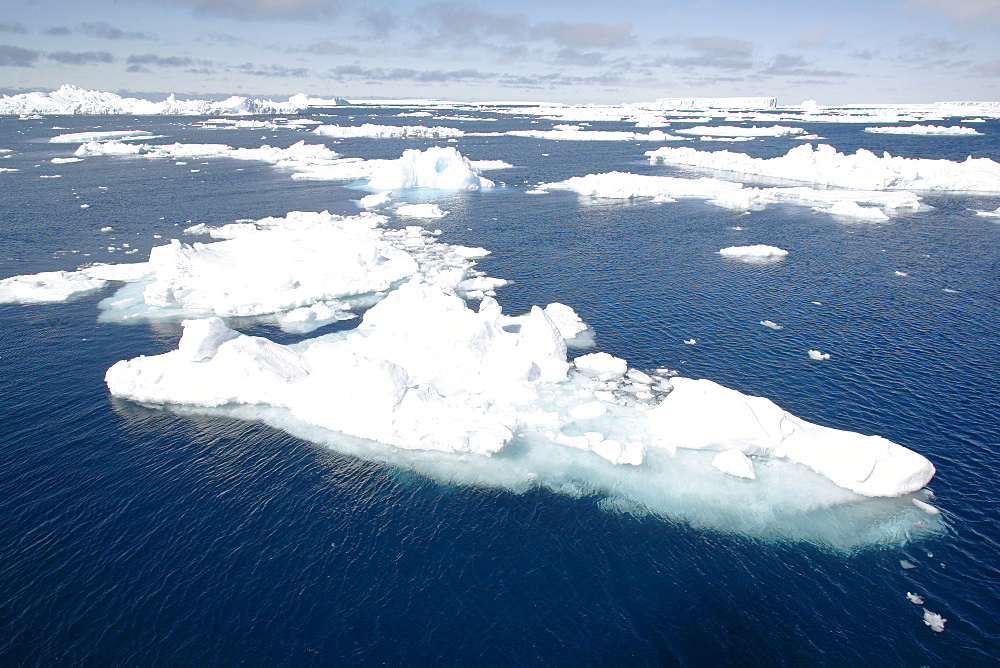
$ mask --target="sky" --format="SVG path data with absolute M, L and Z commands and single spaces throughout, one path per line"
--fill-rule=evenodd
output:
M 1000 0 L 571 0 L 486 2 L 401 0 L 0 0 L 0 93 L 51 90 L 65 84 L 132 95 L 175 93 L 194 97 L 235 94 L 281 99 L 299 92 L 322 98 L 427 98 L 470 101 L 540 101 L 574 103 L 626 103 L 674 97 L 777 96 L 779 104 L 915 103 L 957 100 L 1000 101 Z

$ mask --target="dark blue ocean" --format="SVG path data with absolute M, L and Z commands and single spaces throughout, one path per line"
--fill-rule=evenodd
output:
M 884 436 L 929 457 L 938 469 L 929 486 L 943 517 L 939 530 L 900 537 L 857 536 L 849 523 L 825 533 L 854 537 L 843 542 L 717 530 L 670 515 L 614 510 L 599 496 L 452 484 L 383 457 L 360 459 L 256 422 L 143 407 L 109 397 L 103 374 L 115 361 L 175 349 L 180 323 L 120 325 L 99 322 L 97 304 L 108 292 L 57 305 L 0 305 L 0 664 L 33 666 L 70 665 L 803 665 L 958 666 L 995 664 L 1000 653 L 1000 497 L 1000 221 L 973 213 L 1000 207 L 1000 195 L 923 194 L 930 210 L 903 213 L 882 224 L 849 222 L 788 204 L 744 214 L 698 202 L 588 201 L 569 193 L 525 194 L 537 184 L 595 172 L 678 173 L 643 159 L 653 143 L 544 141 L 522 137 L 464 137 L 455 145 L 469 159 L 503 159 L 515 167 L 487 173 L 503 187 L 436 199 L 451 215 L 431 223 L 447 242 L 491 249 L 479 268 L 512 282 L 498 293 L 507 314 L 556 301 L 570 305 L 595 329 L 597 347 L 644 369 L 667 367 L 771 399 L 799 417 L 830 426 Z M 297 181 L 270 165 L 222 159 L 175 162 L 98 156 L 73 164 L 52 164 L 77 148 L 47 139 L 70 131 L 139 129 L 166 136 L 160 141 L 260 146 L 325 141 L 302 130 L 205 129 L 192 118 L 88 117 L 0 118 L 0 148 L 12 149 L 0 175 L 0 277 L 75 268 L 87 262 L 136 262 L 193 223 L 220 224 L 301 210 L 355 213 L 361 191 L 331 182 Z M 805 125 L 842 151 L 863 147 L 909 157 L 1000 160 L 1000 121 L 991 120 L 977 137 L 917 137 L 864 134 L 861 125 Z M 325 140 L 345 157 L 392 158 L 432 140 Z M 781 246 L 790 256 L 778 265 L 754 266 L 720 260 L 720 247 L 757 243 Z M 342 108 L 311 115 L 327 123 L 414 123 L 396 110 Z M 553 122 L 480 113 L 496 121 L 426 121 L 474 131 L 549 128 Z M 772 158 L 800 142 L 780 137 L 733 144 L 686 143 Z M 303 338 L 251 323 L 240 330 L 286 342 Z M 923 606 L 949 620 L 941 634 L 923 624 Z M 880 502 L 859 500 L 857 514 L 885 512 Z M 832 354 L 827 363 L 808 360 L 810 347 Z M 780 332 L 760 327 L 763 318 L 786 325 Z M 591 129 L 632 129 L 616 123 L 595 123 Z M 920 593 L 924 606 L 907 601 L 906 592 Z

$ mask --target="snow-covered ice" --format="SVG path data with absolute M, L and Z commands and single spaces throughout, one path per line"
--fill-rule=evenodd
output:
M 761 244 L 754 245 L 726 247 L 717 252 L 724 257 L 739 260 L 748 263 L 755 264 L 770 263 L 778 261 L 787 257 L 789 251 L 773 246 Z
M 14 276 L 0 281 L 0 303 L 51 303 L 62 302 L 97 291 L 105 286 L 105 282 L 80 272 L 54 271 L 30 275 Z
M 824 353 L 818 350 L 810 349 L 807 353 L 809 358 L 816 361 L 822 361 L 829 360 L 831 356 L 829 353 Z
M 805 130 L 801 128 L 775 125 L 773 126 L 761 127 L 753 126 L 749 127 L 731 126 L 697 126 L 674 130 L 679 134 L 684 134 L 726 138 L 783 137 L 805 134 Z
M 114 139 L 119 140 L 144 140 L 152 138 L 153 134 L 147 131 L 133 130 L 123 130 L 119 131 L 91 131 L 70 133 L 57 135 L 49 139 L 49 143 L 81 143 L 95 141 L 105 141 Z
M 709 170 L 759 176 L 865 190 L 917 190 L 995 192 L 1000 191 L 1000 164 L 988 158 L 969 158 L 962 162 L 939 159 L 914 159 L 890 156 L 887 152 L 880 157 L 864 149 L 858 149 L 852 156 L 840 153 L 830 145 L 821 144 L 814 147 L 807 143 L 791 149 L 783 156 L 772 158 L 753 158 L 746 154 L 727 151 L 706 152 L 686 147 L 663 147 L 645 153 L 652 163 L 679 165 Z
M 743 210 L 760 210 L 771 204 L 785 203 L 804 206 L 841 216 L 851 216 L 863 220 L 882 220 L 888 217 L 884 212 L 895 210 L 915 210 L 921 207 L 920 198 L 909 191 L 885 192 L 870 190 L 831 190 L 806 187 L 764 188 L 748 187 L 740 183 L 710 177 L 690 178 L 644 175 L 621 172 L 609 172 L 570 178 L 562 182 L 541 184 L 539 188 L 545 190 L 570 190 L 589 197 L 615 199 L 648 198 L 665 203 L 685 198 L 703 199 L 711 204 L 727 208 Z
M 759 324 L 763 325 L 763 326 L 773 330 L 780 330 L 784 328 L 783 326 L 776 323 L 770 320 L 762 320 Z
M 437 139 L 457 137 L 462 137 L 466 134 L 462 130 L 446 127 L 404 126 L 380 125 L 367 123 L 358 126 L 320 125 L 313 130 L 314 134 L 337 138 L 404 138 Z
M 0 114 L 57 114 L 61 115 L 84 114 L 112 115 L 119 114 L 142 115 L 231 115 L 292 113 L 308 108 L 310 100 L 301 94 L 292 97 L 286 102 L 250 99 L 245 97 L 233 96 L 223 101 L 199 100 L 179 100 L 172 94 L 160 103 L 143 99 L 123 97 L 109 92 L 86 90 L 67 84 L 52 92 L 31 92 L 8 96 L 0 96 Z
M 960 136 L 971 135 L 982 135 L 983 133 L 973 128 L 968 128 L 960 126 L 944 126 L 922 125 L 918 124 L 910 126 L 894 126 L 866 127 L 864 131 L 870 133 L 910 135 Z
M 712 460 L 712 466 L 723 472 L 733 476 L 755 480 L 756 476 L 752 462 L 740 449 L 730 449 L 718 453 Z

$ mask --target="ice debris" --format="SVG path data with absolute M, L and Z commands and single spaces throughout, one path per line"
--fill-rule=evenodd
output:
M 727 247 L 719 250 L 718 253 L 724 257 L 739 260 L 748 263 L 755 264 L 772 263 L 783 259 L 788 256 L 788 251 L 774 246 L 758 244 L 756 245 Z
M 907 592 L 906 596 L 909 601 L 914 604 L 919 605 L 923 605 L 924 599 L 920 596 L 911 592 Z
M 931 612 L 924 607 L 923 621 L 930 629 L 938 633 L 944 632 L 945 624 L 948 620 L 944 618 L 939 614 Z
M 831 355 L 828 353 L 824 353 L 818 350 L 810 349 L 808 353 L 809 358 L 816 361 L 824 361 L 830 359 Z

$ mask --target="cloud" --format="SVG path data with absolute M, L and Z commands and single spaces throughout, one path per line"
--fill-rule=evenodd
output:
M 25 34 L 29 31 L 22 23 L 14 21 L 16 22 L 0 22 L 0 32 L 7 32 L 19 34 Z
M 808 77 L 819 78 L 841 78 L 857 76 L 852 73 L 836 70 L 826 70 L 810 68 L 811 62 L 806 61 L 802 56 L 797 55 L 777 54 L 769 66 L 758 73 L 763 75 Z
M 811 47 L 820 46 L 826 43 L 830 34 L 830 29 L 826 26 L 819 26 L 806 33 L 796 42 L 796 46 L 806 48 Z
M 872 60 L 877 56 L 877 52 L 873 52 L 867 48 L 863 50 L 856 50 L 848 53 L 847 55 L 850 57 L 859 59 L 864 60 Z
M 396 16 L 390 11 L 386 9 L 364 9 L 357 23 L 362 32 L 362 36 L 369 38 L 376 38 L 385 37 L 397 27 L 399 22 Z
M 71 34 L 72 32 L 69 28 L 62 26 L 55 26 L 44 29 L 43 33 L 48 36 L 66 36 Z
M 208 61 L 196 61 L 187 57 L 165 57 L 154 54 L 136 54 L 128 57 L 127 63 L 134 66 L 136 65 L 140 66 L 153 65 L 159 67 L 169 67 L 173 68 L 182 67 L 188 67 L 196 64 L 203 65 L 212 64 Z M 130 68 L 129 71 L 138 71 Z
M 246 63 L 231 69 L 241 73 L 261 77 L 288 78 L 302 78 L 310 75 L 310 71 L 306 68 L 290 68 L 278 65 L 255 65 L 251 63 Z
M 991 61 L 980 63 L 970 68 L 970 71 L 978 75 L 982 75 L 1000 77 L 1000 59 Z
M 663 57 L 654 65 L 659 66 L 668 64 L 683 68 L 712 68 L 730 70 L 743 70 L 752 68 L 753 64 L 750 58 L 754 49 L 754 42 L 714 35 L 698 37 L 670 37 L 657 39 L 654 44 L 661 46 L 680 46 L 699 55 L 680 57 Z
M 434 39 L 461 44 L 471 44 L 480 43 L 495 37 L 502 37 L 506 41 L 523 41 L 528 37 L 529 25 L 527 20 L 522 14 L 496 14 L 482 11 L 471 7 L 466 4 L 453 2 L 437 2 L 417 8 L 416 15 L 419 22 L 431 24 Z
M 359 51 L 356 47 L 341 45 L 327 40 L 314 43 L 302 49 L 297 48 L 289 50 L 291 53 L 304 52 L 317 55 L 358 55 Z
M 7 67 L 11 66 L 18 67 L 32 67 L 41 55 L 40 52 L 26 49 L 11 45 L 4 45 L 0 44 L 0 67 Z
M 635 45 L 637 41 L 632 32 L 632 23 L 623 20 L 619 20 L 608 24 L 592 23 L 571 23 L 557 22 L 541 24 L 534 31 L 535 35 L 551 38 L 559 44 L 571 48 L 601 48 L 608 49 L 621 48 Z
M 110 63 L 114 62 L 114 58 L 109 52 L 103 51 L 98 52 L 94 51 L 80 52 L 59 51 L 48 53 L 45 58 L 64 64 L 73 65 L 83 65 L 99 63 Z
M 153 33 L 131 32 L 126 32 L 105 22 L 80 23 L 79 31 L 88 36 L 116 41 L 121 40 L 156 40 L 157 36 Z
M 972 49 L 974 45 L 970 43 L 957 40 L 951 40 L 940 38 L 935 38 L 923 33 L 917 34 L 907 35 L 901 38 L 899 44 L 904 47 L 909 48 L 921 54 L 926 54 L 943 55 L 961 53 Z
M 242 20 L 316 20 L 332 18 L 338 14 L 339 4 L 337 0 L 164 0 L 172 3 L 189 6 L 198 15 L 220 16 Z
M 565 48 L 560 50 L 556 55 L 556 60 L 561 64 L 588 67 L 600 66 L 605 64 L 605 58 L 603 53 L 597 52 L 585 52 L 574 49 Z
M 983 21 L 1000 23 L 1000 4 L 995 0 L 908 0 L 907 6 L 919 9 L 935 12 L 951 18 L 966 21 Z

